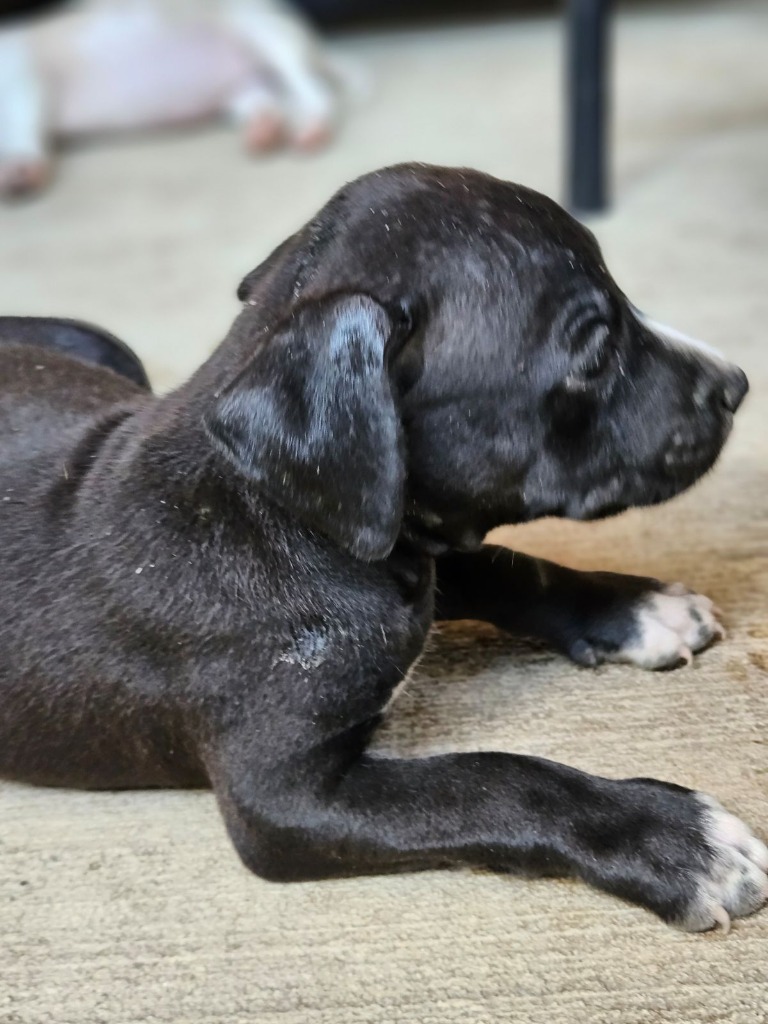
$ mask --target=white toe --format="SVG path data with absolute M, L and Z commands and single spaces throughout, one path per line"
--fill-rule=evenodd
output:
M 716 639 L 722 639 L 726 632 L 717 617 L 717 611 L 709 598 L 690 592 L 681 584 L 671 584 L 660 592 L 647 595 L 637 609 L 634 635 L 630 641 L 612 655 L 612 660 L 628 662 L 649 669 L 672 667 L 681 662 L 691 663 L 694 654 Z
M 768 900 L 768 849 L 763 842 L 753 835 L 746 824 L 727 811 L 715 800 L 705 794 L 695 794 L 705 809 L 705 838 L 713 857 L 706 871 L 696 870 L 699 877 L 699 897 L 683 922 L 684 927 L 694 930 L 704 930 L 718 925 L 727 931 L 730 926 L 730 919 L 748 915 L 760 909 Z

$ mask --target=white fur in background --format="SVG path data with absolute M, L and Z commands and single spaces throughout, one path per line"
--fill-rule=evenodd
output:
M 259 153 L 286 141 L 306 150 L 322 145 L 331 136 L 338 109 L 337 71 L 316 36 L 295 10 L 278 0 L 83 0 L 66 5 L 63 12 L 14 25 L 0 32 L 0 194 L 17 194 L 40 188 L 50 177 L 52 145 L 58 140 L 93 134 L 188 123 L 225 115 L 240 125 L 248 150 Z

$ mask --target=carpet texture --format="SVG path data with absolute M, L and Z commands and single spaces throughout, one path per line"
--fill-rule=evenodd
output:
M 668 929 L 648 914 L 571 882 L 527 881 L 479 873 L 453 872 L 276 887 L 249 876 L 236 860 L 209 793 L 88 794 L 40 790 L 0 784 L 0 1021 L 4 1024 L 487 1024 L 649 1024 L 663 1021 L 762 1024 L 768 1019 L 768 912 L 737 924 L 730 935 L 687 936 Z M 499 533 L 504 542 L 578 566 L 646 573 L 684 582 L 710 595 L 723 609 L 730 636 L 685 670 L 657 675 L 619 666 L 582 671 L 546 651 L 467 623 L 444 628 L 376 743 L 383 752 L 407 754 L 474 748 L 514 750 L 554 758 L 611 777 L 651 774 L 712 792 L 768 839 L 768 469 L 768 357 L 764 333 L 768 317 L 768 15 L 763 4 L 734 1 L 622 14 L 618 32 L 617 208 L 594 225 L 616 278 L 635 302 L 658 318 L 709 340 L 746 368 L 754 389 L 719 467 L 691 493 L 667 506 L 588 526 L 547 522 Z M 235 313 L 235 282 L 345 180 L 363 170 L 404 158 L 472 165 L 553 193 L 558 192 L 559 24 L 547 19 L 345 38 L 339 45 L 362 56 L 374 72 L 373 99 L 353 112 L 338 145 L 312 161 L 284 156 L 250 164 L 225 129 L 91 146 L 66 155 L 55 190 L 35 204 L 0 211 L 0 311 L 85 316 L 123 335 L 142 354 L 158 387 L 171 387 L 204 359 Z

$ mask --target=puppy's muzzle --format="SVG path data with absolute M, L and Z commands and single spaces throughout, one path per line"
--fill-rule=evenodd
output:
M 719 400 L 726 410 L 731 414 L 735 414 L 749 390 L 749 382 L 743 370 L 736 366 L 730 365 L 724 374 L 719 386 L 714 390 L 714 397 Z
M 701 341 L 651 319 L 633 306 L 632 311 L 639 322 L 657 338 L 671 348 L 692 356 L 706 369 L 705 381 L 697 384 L 693 397 L 695 406 L 701 410 L 707 409 L 717 412 L 724 410 L 728 413 L 735 414 L 749 390 L 748 380 L 743 370 L 729 361 L 719 350 Z

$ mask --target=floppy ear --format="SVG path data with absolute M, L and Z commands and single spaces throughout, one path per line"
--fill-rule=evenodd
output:
M 272 286 L 280 289 L 281 283 L 288 295 L 294 292 L 305 250 L 303 232 L 299 232 L 284 241 L 258 266 L 241 281 L 237 291 L 237 298 L 246 305 L 257 305 L 261 294 Z
M 204 422 L 212 440 L 233 465 L 276 503 L 359 558 L 374 561 L 388 556 L 398 535 L 403 512 L 405 470 L 401 426 L 391 390 L 384 352 L 393 328 L 389 315 L 378 303 L 364 296 L 338 296 L 299 307 L 274 333 L 221 395 Z

